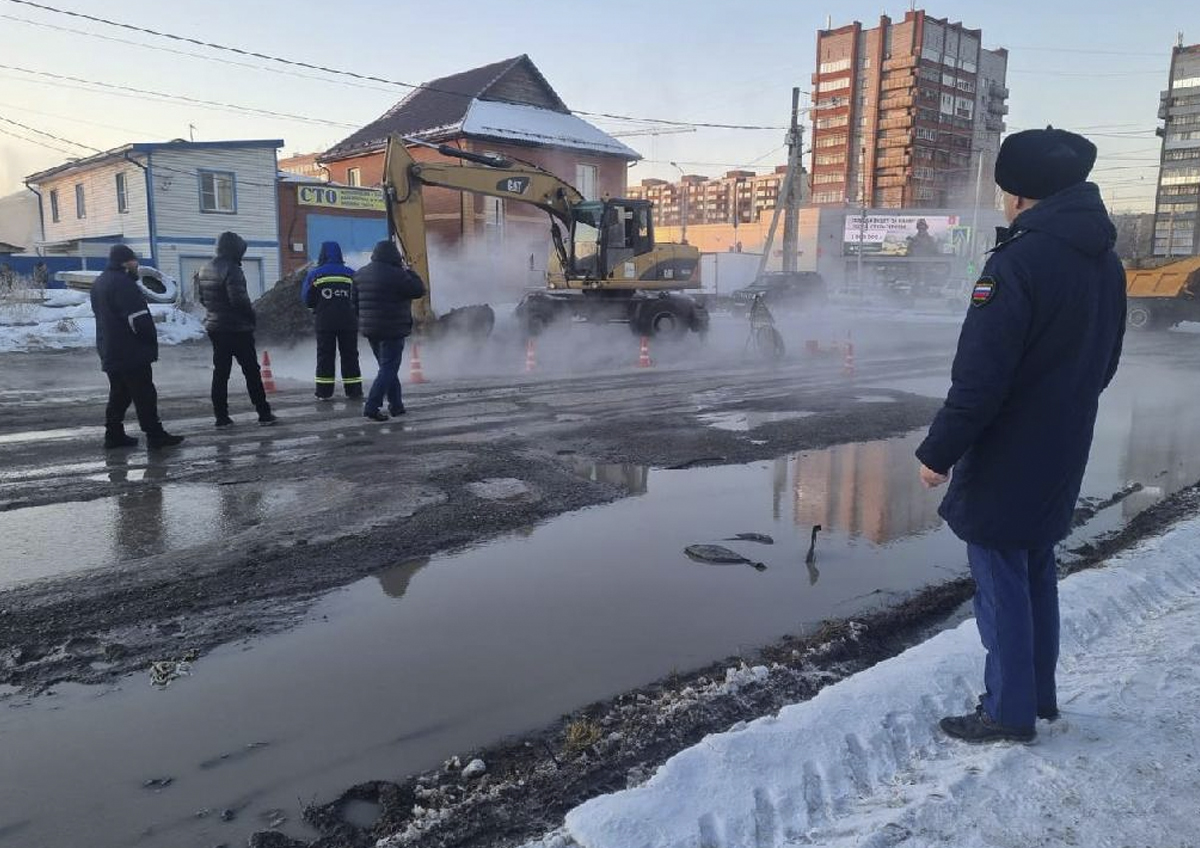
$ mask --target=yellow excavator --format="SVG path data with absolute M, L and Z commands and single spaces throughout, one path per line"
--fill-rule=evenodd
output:
M 703 305 L 682 291 L 700 288 L 698 248 L 684 244 L 656 244 L 649 201 L 622 199 L 587 200 L 569 183 L 530 163 L 391 135 L 387 143 L 383 185 L 390 235 L 397 239 L 408 262 L 433 291 L 437 282 L 430 280 L 423 189 L 434 186 L 525 203 L 545 211 L 550 219 L 551 255 L 544 289 L 525 295 L 516 312 L 527 333 L 536 335 L 557 321 L 627 322 L 638 335 L 681 335 L 708 330 L 708 315 Z M 438 323 L 428 297 L 414 303 L 414 316 L 420 328 L 428 330 Z M 427 147 L 447 158 L 417 162 L 408 147 Z
M 1136 330 L 1164 330 L 1184 321 L 1200 321 L 1200 255 L 1149 269 L 1127 269 L 1127 327 Z

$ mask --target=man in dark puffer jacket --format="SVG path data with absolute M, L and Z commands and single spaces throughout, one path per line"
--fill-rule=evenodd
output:
M 228 383 L 234 358 L 238 362 L 244 376 L 249 397 L 257 412 L 259 425 L 268 426 L 277 422 L 266 398 L 255 346 L 254 333 L 257 319 L 247 291 L 246 279 L 241 264 L 247 248 L 245 240 L 235 233 L 226 231 L 217 238 L 216 257 L 195 274 L 200 301 L 207 311 L 204 324 L 212 344 L 214 369 L 211 388 L 211 397 L 217 428 L 225 428 L 233 425 L 228 409 Z
M 104 444 L 106 449 L 135 447 L 139 441 L 125 433 L 123 420 L 131 402 L 135 407 L 140 427 L 147 436 L 148 448 L 174 447 L 184 439 L 166 432 L 158 418 L 157 393 L 153 380 L 152 365 L 158 358 L 157 332 L 145 297 L 137 284 L 138 258 L 132 249 L 122 243 L 111 247 L 107 269 L 93 282 L 90 294 L 91 305 L 96 324 L 96 343 L 101 362 L 110 384 Z
M 386 421 L 390 417 L 381 410 L 386 397 L 391 417 L 405 414 L 398 373 L 401 363 L 405 340 L 413 330 L 412 301 L 425 295 L 426 289 L 420 277 L 405 265 L 398 249 L 390 239 L 376 243 L 370 262 L 355 273 L 354 280 L 360 332 L 368 341 L 379 365 L 379 370 L 364 403 L 364 417 L 377 421 Z
M 975 618 L 985 650 L 985 691 L 975 712 L 941 720 L 947 734 L 974 742 L 1033 739 L 1037 718 L 1052 720 L 1058 716 L 1055 671 L 1060 644 L 1055 545 L 1068 535 L 1090 450 L 1100 394 L 1112 380 L 1120 359 L 1126 312 L 1124 270 L 1113 249 L 1117 234 L 1095 184 L 1086 181 L 1098 154 L 1095 146 L 1080 135 L 1049 128 L 1012 134 L 1002 144 L 994 171 L 1012 227 L 1002 235 L 973 289 L 953 365 L 951 390 L 917 453 L 925 485 L 951 484 L 939 511 L 955 534 L 968 543 L 968 561 L 976 583 Z

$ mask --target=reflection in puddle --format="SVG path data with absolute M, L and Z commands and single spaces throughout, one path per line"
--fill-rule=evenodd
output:
M 52 429 L 33 431 L 24 431 L 4 434 L 0 434 L 0 445 L 9 445 L 63 439 L 76 439 L 90 436 L 96 438 L 99 442 L 101 428 L 93 426 L 91 427 L 84 427 Z
M 572 461 L 572 466 L 575 474 L 587 480 L 620 486 L 626 489 L 632 494 L 642 494 L 647 491 L 650 474 L 650 466 L 621 463 L 592 463 L 584 461 Z
M 166 466 L 152 462 L 146 469 L 132 469 L 112 464 L 106 478 L 115 482 L 140 481 L 144 484 L 101 499 L 21 508 L 0 513 L 0 535 L 5 541 L 0 557 L 0 585 L 13 583 L 130 561 L 220 540 L 292 510 L 298 498 L 295 486 L 272 486 L 160 483 L 166 476 Z
M 717 429 L 734 432 L 747 432 L 765 424 L 803 419 L 816 414 L 810 411 L 764 411 L 742 410 L 732 411 L 704 413 L 697 415 L 697 420 L 706 425 Z
M 1168 401 L 1141 401 L 1132 408 L 1127 450 L 1123 452 L 1122 475 L 1126 481 L 1142 483 L 1144 488 L 1122 501 L 1122 515 L 1128 519 L 1170 495 L 1195 483 L 1200 477 L 1200 452 L 1197 448 L 1196 422 L 1200 419 L 1200 404 L 1192 399 L 1175 398 Z

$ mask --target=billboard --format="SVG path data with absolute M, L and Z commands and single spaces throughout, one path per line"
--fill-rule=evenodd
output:
M 843 237 L 845 255 L 857 255 L 861 244 L 863 256 L 896 257 L 931 257 L 962 253 L 970 227 L 960 226 L 961 217 L 957 215 L 870 214 L 865 216 L 855 214 L 846 216 Z
M 297 187 L 297 197 L 299 205 L 366 211 L 385 212 L 385 206 L 382 191 L 377 189 L 323 185 L 302 185 Z

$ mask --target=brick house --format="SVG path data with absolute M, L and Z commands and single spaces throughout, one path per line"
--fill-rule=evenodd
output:
M 577 187 L 588 198 L 625 195 L 628 164 L 641 158 L 634 150 L 572 113 L 527 55 L 523 55 L 425 83 L 373 122 L 326 151 L 319 159 L 331 182 L 348 186 L 376 187 L 381 183 L 387 137 L 393 133 L 427 142 L 448 144 L 475 153 L 493 153 L 535 164 Z M 494 247 L 501 243 L 509 266 L 515 256 L 531 257 L 542 267 L 549 248 L 547 215 L 528 205 L 445 189 L 427 188 L 424 195 L 431 249 L 477 243 Z M 418 162 L 445 158 L 433 150 L 417 146 L 409 149 Z

